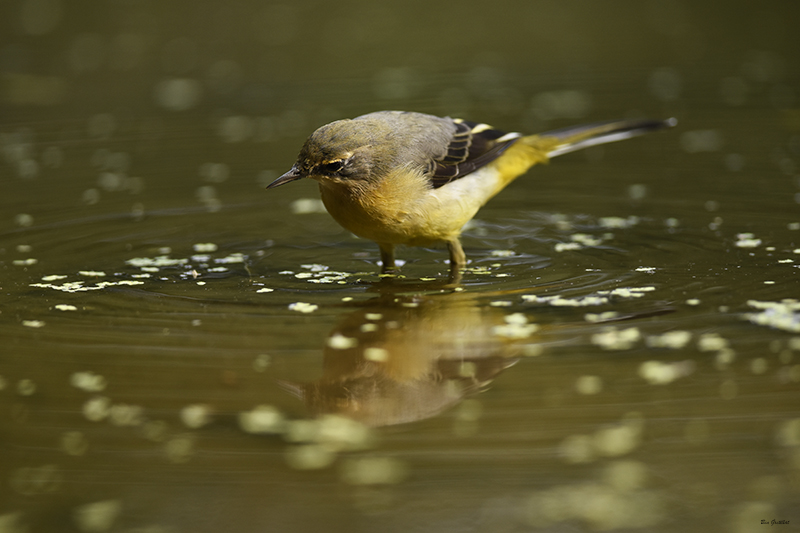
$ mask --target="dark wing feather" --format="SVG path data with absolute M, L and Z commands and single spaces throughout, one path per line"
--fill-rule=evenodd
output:
M 519 134 L 509 134 L 486 125 L 455 119 L 456 130 L 443 157 L 432 162 L 429 175 L 433 188 L 438 188 L 454 180 L 464 177 L 499 157 L 505 150 L 519 138 Z

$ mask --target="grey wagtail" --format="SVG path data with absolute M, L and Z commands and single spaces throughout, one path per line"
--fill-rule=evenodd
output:
M 500 131 L 486 124 L 412 112 L 382 111 L 330 123 L 319 128 L 307 139 L 292 169 L 267 186 L 273 188 L 303 178 L 310 178 L 318 182 L 322 200 L 327 210 L 339 224 L 357 236 L 376 242 L 380 249 L 383 272 L 395 267 L 394 248 L 398 245 L 424 246 L 444 242 L 448 246 L 451 269 L 456 270 L 466 265 L 466 257 L 459 240 L 462 228 L 486 202 L 535 164 L 547 162 L 550 158 L 591 146 L 625 139 L 676 125 L 677 120 L 625 120 L 604 122 L 566 128 L 528 136 Z

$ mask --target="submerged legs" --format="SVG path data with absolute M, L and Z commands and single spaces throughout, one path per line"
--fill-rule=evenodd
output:
M 382 272 L 385 273 L 390 270 L 395 270 L 394 244 L 379 244 L 380 252 L 382 264 Z
M 450 256 L 450 263 L 451 269 L 459 269 L 466 266 L 466 256 L 457 237 L 447 242 L 447 244 Z
M 451 276 L 455 273 L 458 273 L 462 268 L 466 266 L 466 256 L 458 238 L 457 237 L 446 242 L 449 253 Z M 394 244 L 379 244 L 379 245 L 382 267 L 381 271 L 385 273 L 396 269 L 395 263 Z

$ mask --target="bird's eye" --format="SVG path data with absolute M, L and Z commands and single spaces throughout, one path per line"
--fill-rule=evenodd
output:
M 326 173 L 330 174 L 335 173 L 341 170 L 344 166 L 344 162 L 341 160 L 335 160 L 337 161 L 332 161 L 328 163 L 321 165 L 321 169 Z

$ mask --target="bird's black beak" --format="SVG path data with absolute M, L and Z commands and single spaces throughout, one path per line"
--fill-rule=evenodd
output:
M 304 176 L 301 172 L 297 167 L 298 166 L 293 166 L 290 170 L 281 176 L 271 183 L 265 188 L 269 189 L 274 188 L 299 179 L 303 178 Z

